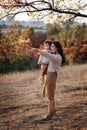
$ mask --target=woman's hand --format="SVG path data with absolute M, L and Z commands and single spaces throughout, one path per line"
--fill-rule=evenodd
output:
M 39 49 L 35 48 L 31 48 L 31 51 L 36 53 L 39 52 Z

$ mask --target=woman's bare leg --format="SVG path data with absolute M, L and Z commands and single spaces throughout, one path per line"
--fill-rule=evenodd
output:
M 46 116 L 46 119 L 50 119 L 56 112 L 55 107 L 55 103 L 54 98 L 53 100 L 49 100 L 48 109 L 49 114 Z
M 55 103 L 54 98 L 53 100 L 49 100 L 49 102 L 48 109 L 49 113 L 54 113 L 56 111 L 55 108 Z

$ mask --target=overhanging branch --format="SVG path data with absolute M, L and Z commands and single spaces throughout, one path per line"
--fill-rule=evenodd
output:
M 7 7 L 9 11 L 9 8 L 16 8 L 17 6 L 17 9 L 23 8 L 24 10 L 27 6 L 28 7 L 27 10 L 23 11 L 18 11 L 15 13 L 10 12 L 10 13 L 5 15 L 0 19 L 2 19 L 8 15 L 13 15 L 11 14 L 16 15 L 17 15 L 17 14 L 26 12 L 33 13 L 38 12 L 49 11 L 48 15 L 50 12 L 55 12 L 59 14 L 59 13 L 62 14 L 71 14 L 73 18 L 74 16 L 75 18 L 78 17 L 82 17 L 87 18 L 87 14 L 79 13 L 81 12 L 73 9 L 65 8 L 67 9 L 61 9 L 63 8 L 59 9 L 58 8 L 54 6 L 54 4 L 53 0 L 52 1 L 52 3 L 48 1 L 42 0 L 38 0 L 30 2 L 24 1 L 26 2 L 20 2 L 16 0 L 13 0 L 16 2 L 14 4 L 0 3 L 0 7 L 2 8 L 6 8 L 7 10 Z M 86 7 L 87 5 L 86 3 L 83 7 Z M 81 7 L 82 9 L 82 6 Z

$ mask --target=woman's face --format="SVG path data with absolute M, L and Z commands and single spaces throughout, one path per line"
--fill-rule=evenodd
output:
M 58 53 L 58 50 L 54 44 L 52 42 L 51 47 L 51 52 L 54 53 Z

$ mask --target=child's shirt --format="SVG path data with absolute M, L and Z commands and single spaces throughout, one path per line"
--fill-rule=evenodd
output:
M 51 61 L 47 58 L 41 55 L 40 55 L 38 60 L 38 64 L 49 64 L 49 61 Z M 43 50 L 43 52 L 50 52 L 47 50 Z

